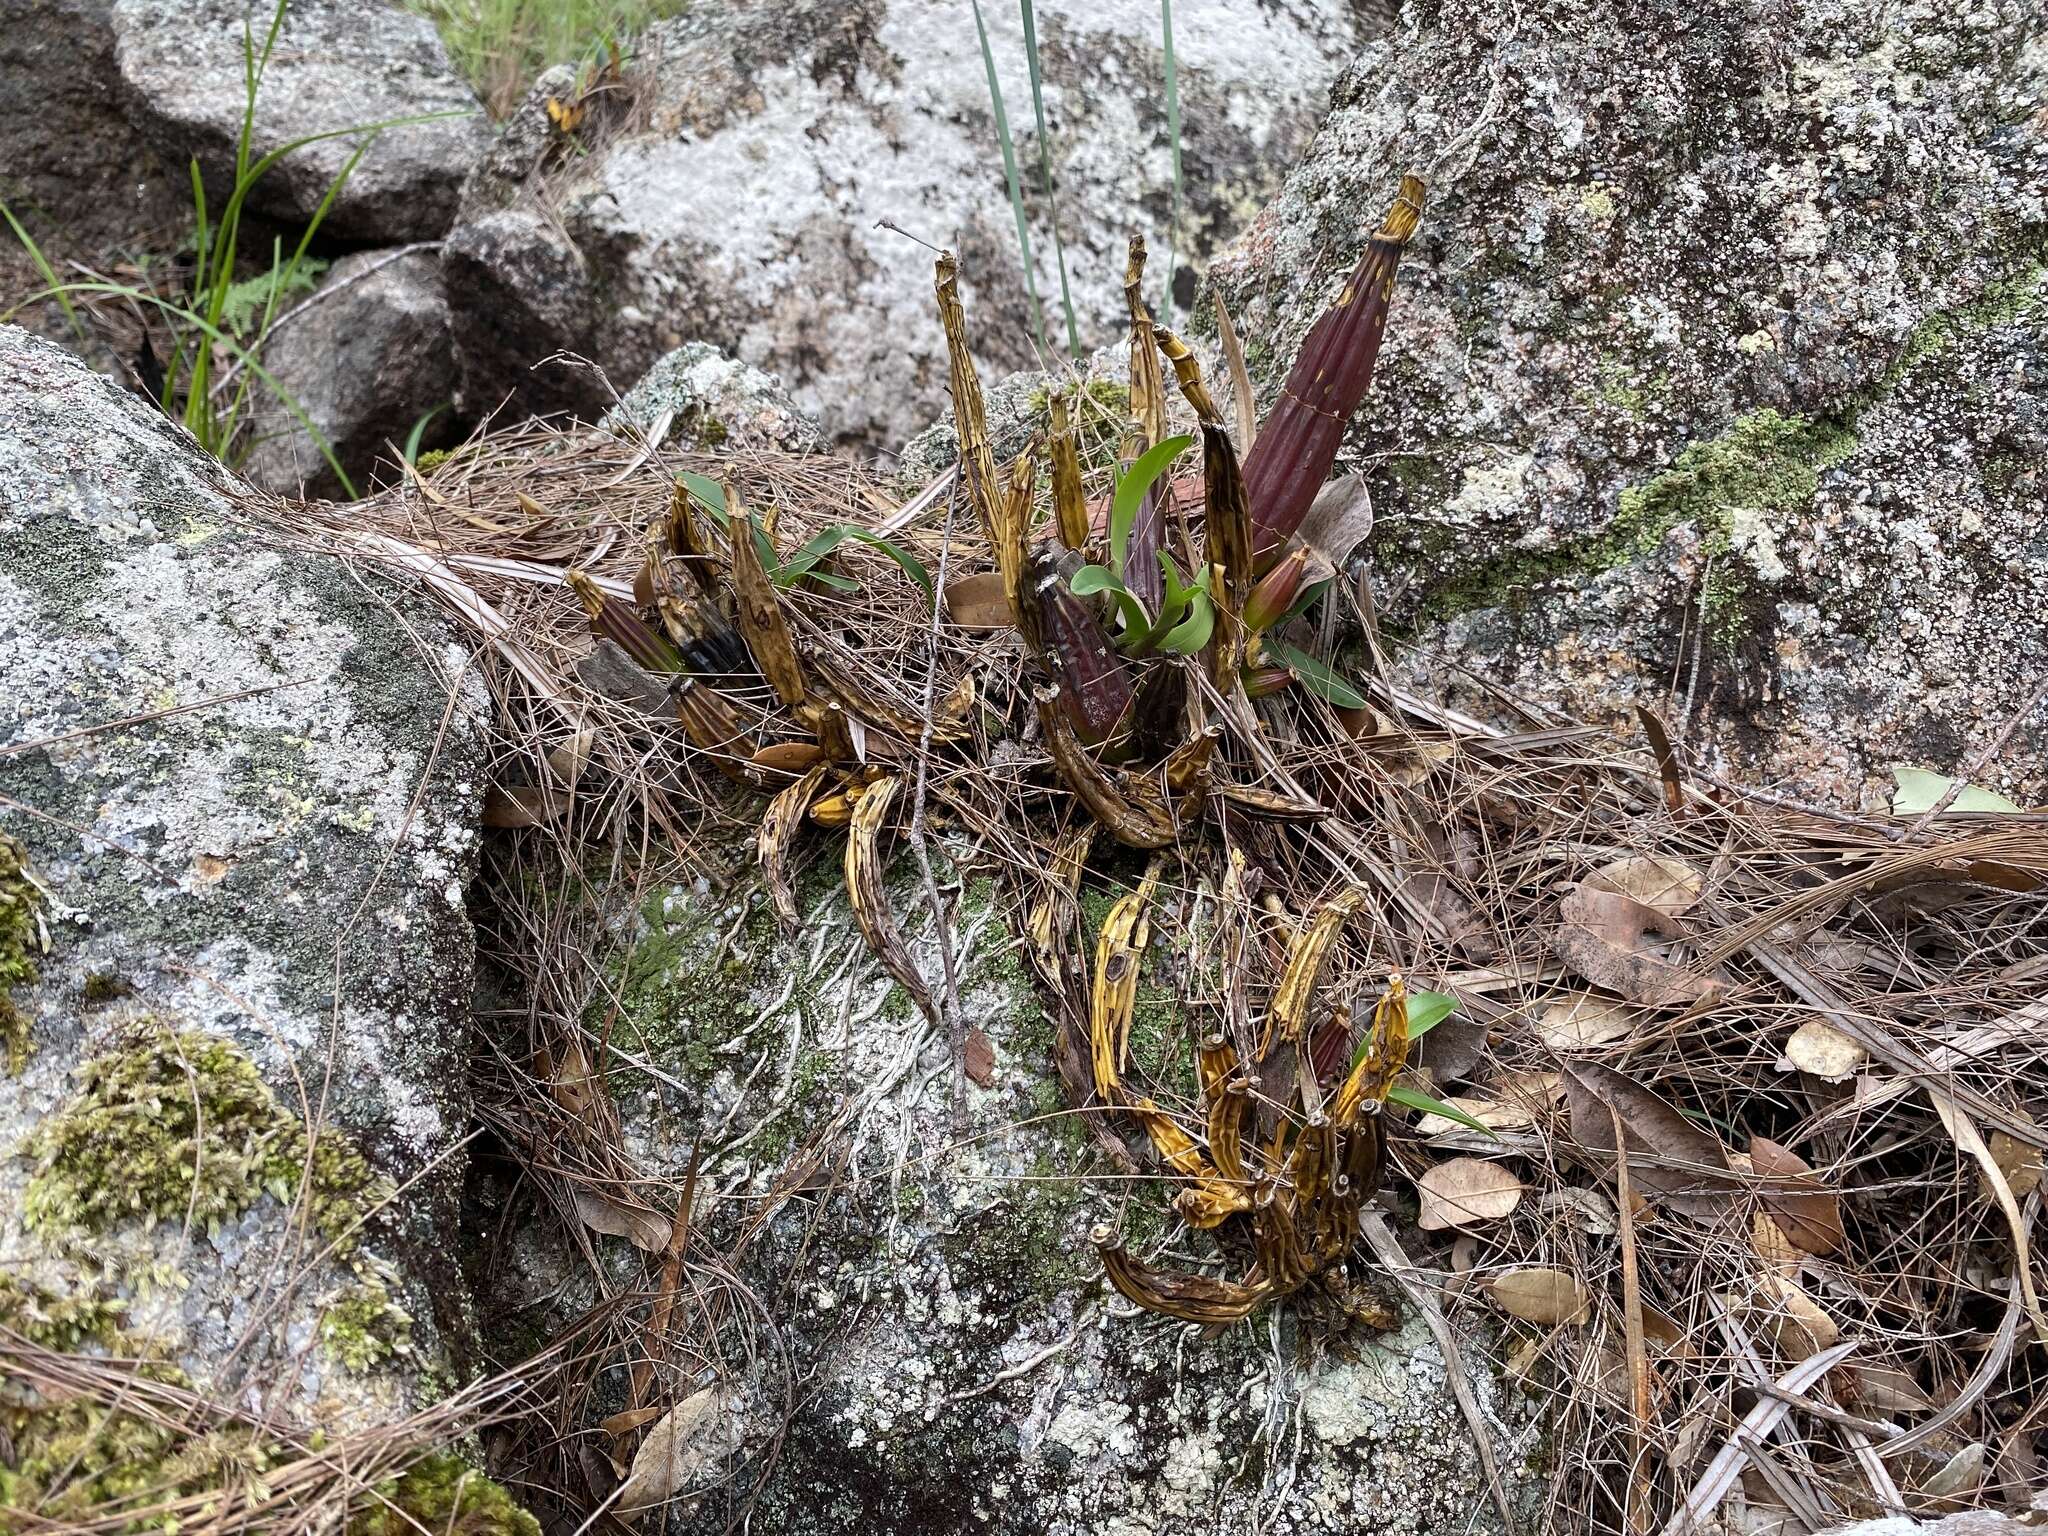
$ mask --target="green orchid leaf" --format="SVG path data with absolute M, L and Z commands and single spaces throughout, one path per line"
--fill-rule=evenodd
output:
M 858 528 L 847 528 L 846 537 L 878 550 L 894 561 L 920 588 L 928 599 L 935 599 L 935 586 L 927 567 L 908 551 L 889 539 Z
M 1089 596 L 1106 593 L 1114 597 L 1118 609 L 1121 643 L 1129 644 L 1146 637 L 1151 627 L 1151 622 L 1142 605 L 1113 572 L 1101 565 L 1087 565 L 1075 572 L 1069 581 L 1069 588 L 1077 596 Z
M 1344 679 L 1326 664 L 1294 647 L 1268 639 L 1265 647 L 1282 664 L 1288 667 L 1305 687 L 1339 708 L 1367 708 L 1367 700 Z
M 1116 570 L 1123 571 L 1130 534 L 1146 493 L 1167 471 L 1175 459 L 1194 442 L 1192 435 L 1178 435 L 1160 442 L 1140 456 L 1118 480 L 1113 496 L 1110 523 L 1110 538 L 1113 562 Z
M 1215 610 L 1208 593 L 1195 589 L 1190 613 L 1185 620 L 1165 634 L 1158 642 L 1160 648 L 1173 654 L 1188 655 L 1196 653 L 1208 644 L 1214 628 Z
M 849 578 L 814 570 L 815 566 L 845 542 L 851 540 L 878 549 L 897 563 L 919 586 L 929 599 L 934 592 L 931 576 L 923 564 L 894 542 L 854 526 L 842 524 L 824 529 L 803 545 L 774 575 L 775 584 L 786 588 L 807 576 L 837 591 L 858 590 L 858 583 Z
M 1437 1026 L 1457 1008 L 1458 1002 L 1454 995 L 1426 990 L 1413 990 L 1408 993 L 1409 1023 L 1409 1039 L 1411 1043 Z M 1351 1065 L 1354 1070 L 1371 1043 L 1369 1034 L 1361 1040 L 1353 1055 Z
M 1425 990 L 1414 990 L 1408 994 L 1409 1036 L 1411 1041 L 1420 1037 L 1448 1017 L 1458 1006 L 1458 999 L 1451 994 Z
M 718 481 L 699 473 L 683 471 L 676 476 L 689 493 L 712 518 L 719 528 L 724 529 L 727 525 L 723 488 Z
M 1396 1083 L 1389 1091 L 1389 1101 L 1429 1114 L 1441 1116 L 1467 1128 L 1478 1131 L 1494 1139 L 1499 1139 L 1495 1132 L 1465 1112 L 1406 1084 Z
M 1301 616 L 1332 586 L 1334 578 L 1326 578 L 1312 584 L 1302 591 L 1292 606 L 1282 616 L 1278 623 L 1283 624 Z

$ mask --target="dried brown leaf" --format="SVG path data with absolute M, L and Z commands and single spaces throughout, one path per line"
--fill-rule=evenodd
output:
M 1802 1253 L 1817 1255 L 1833 1253 L 1846 1239 L 1837 1195 L 1794 1152 L 1767 1138 L 1753 1136 L 1748 1152 L 1753 1171 L 1761 1178 L 1760 1197 L 1763 1207 L 1786 1238 Z
M 1601 890 L 1626 896 L 1669 917 L 1680 916 L 1697 904 L 1704 887 L 1703 877 L 1685 861 L 1667 856 L 1641 856 L 1626 858 L 1607 864 L 1588 877 L 1587 883 Z
M 1495 1278 L 1487 1288 L 1496 1304 L 1512 1316 L 1544 1326 L 1584 1324 L 1590 1317 L 1590 1295 L 1578 1279 L 1567 1271 L 1542 1267 L 1527 1267 L 1510 1270 Z
M 1327 566 L 1341 569 L 1352 552 L 1370 535 L 1375 517 L 1365 476 L 1355 471 L 1326 483 L 1318 492 L 1295 535 L 1300 544 L 1312 551 Z
M 1467 1227 L 1506 1218 L 1522 1201 L 1524 1186 L 1516 1174 L 1501 1163 L 1463 1156 L 1430 1167 L 1417 1182 L 1420 1204 L 1418 1226 L 1425 1230 Z
M 1629 1170 L 1631 1183 L 1657 1201 L 1696 1216 L 1710 1217 L 1727 1210 L 1740 1191 L 1725 1148 L 1714 1134 L 1689 1119 L 1657 1095 L 1618 1072 L 1591 1062 L 1568 1065 L 1563 1074 L 1573 1138 L 1585 1149 L 1611 1154 L 1616 1151 L 1611 1105 L 1620 1115 L 1630 1151 Z
M 2003 1176 L 2014 1198 L 2023 1200 L 2041 1185 L 2043 1174 L 2043 1154 L 2041 1149 L 2017 1138 L 2002 1130 L 1994 1130 L 1988 1138 L 1988 1148 L 1993 1161 Z M 1993 1200 L 1996 1194 L 1988 1177 L 1980 1171 L 1980 1187 L 1983 1198 Z M 2016 1117 L 2032 1125 L 2032 1118 L 2023 1111 L 2015 1110 Z
M 579 1219 L 594 1231 L 607 1235 L 624 1237 L 635 1247 L 645 1252 L 658 1253 L 665 1249 L 672 1231 L 673 1221 L 644 1207 L 617 1199 L 597 1189 L 579 1183 L 572 1185 L 572 1199 Z
M 1772 1335 L 1785 1355 L 1792 1360 L 1803 1360 L 1833 1345 L 1839 1339 L 1840 1327 L 1801 1287 L 1782 1275 L 1766 1273 L 1754 1277 L 1752 1292 L 1743 1310 L 1755 1317 Z
M 993 1083 L 996 1059 L 995 1047 L 989 1037 L 978 1025 L 969 1029 L 964 1044 L 964 1072 L 980 1087 L 987 1088 Z
M 1545 1046 L 1560 1052 L 1595 1049 L 1621 1039 L 1634 1031 L 1643 1020 L 1642 1013 L 1613 999 L 1603 998 L 1589 992 L 1576 992 L 1546 1007 L 1538 1022 L 1538 1035 Z
M 1660 1008 L 1686 1007 L 1719 999 L 1720 983 L 1693 974 L 1652 952 L 1645 944 L 1645 931 L 1668 924 L 1665 915 L 1624 895 L 1583 884 L 1563 898 L 1560 907 L 1561 923 L 1554 942 L 1557 953 L 1580 977 L 1646 1006 Z
M 645 1513 L 673 1498 L 709 1484 L 727 1456 L 737 1448 L 740 1428 L 730 1395 L 715 1385 L 693 1392 L 655 1424 L 640 1445 L 614 1507 L 624 1516 Z
M 544 826 L 556 820 L 567 811 L 570 802 L 568 796 L 550 787 L 534 785 L 494 786 L 489 789 L 481 815 L 482 824 L 491 829 L 514 829 Z

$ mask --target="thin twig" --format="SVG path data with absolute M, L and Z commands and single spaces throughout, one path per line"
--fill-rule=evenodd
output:
M 1445 1358 L 1448 1381 L 1474 1439 L 1495 1505 L 1502 1518 L 1504 1536 L 1512 1536 L 1518 1525 L 1495 1455 L 1488 1425 L 1466 1373 L 1460 1347 L 1434 1292 L 1423 1283 L 1383 1217 L 1376 1212 L 1365 1212 L 1360 1226 L 1375 1254 L 1422 1315 Z

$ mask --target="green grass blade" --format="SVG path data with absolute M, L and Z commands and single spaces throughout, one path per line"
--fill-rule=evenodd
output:
M 1036 336 L 1042 353 L 1050 353 L 1042 307 L 1035 280 L 1035 270 L 1016 159 L 990 42 L 979 0 L 973 0 L 973 8 L 993 114 L 1015 220 L 1026 286 L 1032 306 Z
M 56 298 L 75 336 L 82 342 L 86 339 L 84 329 L 72 305 L 66 288 L 37 244 L 5 203 L 0 201 L 0 213 L 36 268 L 50 295 Z M 0 314 L 0 322 L 10 321 L 21 305 Z
M 433 407 L 421 415 L 412 426 L 402 450 L 402 460 L 408 465 L 416 464 L 421 441 L 427 428 L 437 416 L 449 408 L 448 402 Z
M 359 497 L 352 481 L 335 456 L 328 440 L 313 422 L 293 395 L 230 335 L 211 325 L 203 315 L 152 293 L 126 285 L 100 282 L 70 285 L 71 291 L 114 295 L 154 307 L 167 316 L 182 321 L 256 377 L 305 430 L 335 474 L 348 499 Z
M 1032 94 L 1042 182 L 1060 281 L 1062 305 L 1071 357 L 1078 363 L 1082 357 L 1076 314 L 1071 295 L 1060 230 L 1049 145 L 1049 132 L 1043 102 L 1042 79 L 1032 0 L 1019 0 Z
M 1175 247 L 1183 193 L 1180 113 L 1178 91 L 1177 66 L 1172 27 L 1172 0 L 1161 0 L 1162 41 L 1167 127 L 1171 156 L 1172 182 L 1165 271 L 1165 289 L 1159 313 L 1170 320 L 1173 308 L 1173 289 L 1175 269 Z

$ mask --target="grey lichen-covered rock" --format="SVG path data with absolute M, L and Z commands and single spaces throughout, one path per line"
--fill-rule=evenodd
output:
M 1337 88 L 1335 111 L 1281 195 L 1214 270 L 1269 392 L 1407 168 L 1432 181 L 1422 234 L 1406 260 L 1378 379 L 1349 441 L 1377 501 L 1376 553 L 1387 614 L 1416 640 L 1407 664 L 1473 707 L 1491 707 L 1458 668 L 1617 723 L 1637 701 L 1669 715 L 1701 762 L 1868 804 L 1882 800 L 1890 761 L 1949 768 L 1985 748 L 2048 667 L 2048 562 L 2039 543 L 2044 398 L 2042 263 L 2048 248 L 2048 55 L 2039 8 L 2011 0 L 1952 5 L 1835 0 L 1788 10 L 1762 0 L 1576 0 L 1535 13 L 1494 0 L 1410 4 L 1393 35 L 1367 48 Z M 2048 795 L 2038 712 L 1988 774 L 2024 800 Z
M 602 424 L 619 433 L 631 429 L 647 437 L 661 427 L 660 442 L 673 442 L 701 449 L 773 449 L 800 454 L 820 448 L 819 426 L 797 408 L 777 378 L 741 362 L 708 343 L 691 342 L 660 358 L 624 396 Z
M 462 181 L 489 139 L 479 103 L 452 66 L 431 20 L 380 0 L 292 0 L 255 105 L 252 160 L 307 136 L 387 123 L 340 193 L 323 226 L 331 238 L 392 243 L 437 237 L 450 226 Z M 236 0 L 115 0 L 116 61 L 128 113 L 170 161 L 181 166 L 196 155 L 215 198 L 224 198 L 233 185 L 235 151 L 245 108 L 245 34 L 261 50 L 272 7 Z M 252 206 L 281 220 L 302 224 L 311 218 L 355 150 L 358 134 L 306 144 L 284 158 L 251 192 Z
M 650 80 L 639 126 L 601 136 L 590 155 L 561 157 L 547 174 L 502 163 L 465 200 L 481 216 L 520 194 L 544 204 L 567 236 L 587 262 L 590 292 L 603 298 L 578 349 L 628 378 L 686 339 L 703 339 L 783 378 L 798 405 L 836 439 L 898 444 L 944 408 L 945 358 L 931 303 L 931 251 L 877 221 L 958 250 L 984 362 L 1006 372 L 1035 360 L 1035 320 L 1026 292 L 973 9 L 965 0 L 861 0 L 855 5 L 752 2 L 693 7 L 638 39 L 636 53 Z M 1330 83 L 1369 25 L 1358 7 L 1326 0 L 1248 7 L 1223 0 L 1186 0 L 1173 8 L 1184 190 L 1173 240 L 1173 176 L 1166 126 L 1160 9 L 1148 0 L 1057 0 L 1034 7 L 1061 232 L 1083 347 L 1108 341 L 1121 313 L 1125 237 L 1148 234 L 1155 292 L 1174 286 L 1184 305 L 1207 258 L 1268 196 L 1313 129 Z M 982 5 L 1033 227 L 1037 285 L 1051 346 L 1064 347 L 1064 323 L 1017 8 Z M 530 144 L 537 119 L 525 112 L 512 132 Z M 516 366 L 547 355 L 536 346 Z
M 1140 1253 L 1201 1251 L 1206 1239 L 1167 1219 L 1164 1188 L 1105 1173 L 1066 1114 L 1049 1058 L 1050 1032 L 986 880 L 940 875 L 954 903 L 962 1014 L 990 1045 L 987 1070 L 965 1081 L 965 1120 L 953 1121 L 951 1048 L 870 955 L 838 882 L 839 848 L 826 843 L 799 884 L 800 928 L 784 937 L 758 888 L 657 887 L 628 923 L 588 1024 L 607 1041 L 607 1087 L 622 1121 L 624 1151 L 639 1171 L 679 1182 L 698 1144 L 704 1153 L 692 1230 L 719 1254 L 748 1232 L 739 1278 L 780 1333 L 722 1342 L 726 1359 L 754 1361 L 722 1385 L 750 1410 L 738 1454 L 704 1476 L 756 1483 L 786 1383 L 798 1383 L 794 1418 L 759 1496 L 755 1525 L 788 1533 L 1051 1532 L 1062 1536 L 1162 1529 L 1420 1532 L 1498 1529 L 1471 1439 L 1446 1383 L 1444 1359 L 1417 1319 L 1384 1336 L 1338 1328 L 1314 1303 L 1279 1308 L 1215 1336 L 1134 1310 L 1106 1286 L 1088 1236 L 1094 1222 L 1116 1223 Z M 594 1301 L 591 1268 L 570 1248 L 528 1223 L 501 1258 L 493 1310 L 540 1333 Z M 1466 1355 L 1510 1479 L 1523 1489 L 1537 1434 L 1529 1404 L 1502 1388 L 1477 1338 Z M 889 900 L 923 975 L 938 977 L 941 961 L 913 860 L 904 857 L 888 881 Z M 1151 991 L 1142 988 L 1132 1052 L 1143 1060 L 1185 1048 Z M 621 1239 L 592 1237 L 618 1290 L 644 1290 L 640 1259 Z
M 270 332 L 263 351 L 263 365 L 325 440 L 359 492 L 367 489 L 373 468 L 406 444 L 416 424 L 429 417 L 419 442 L 422 448 L 440 447 L 453 433 L 454 366 L 440 258 L 431 248 L 353 253 L 336 262 L 314 294 L 294 304 Z M 343 489 L 315 441 L 292 411 L 262 392 L 253 425 L 257 442 L 241 469 L 253 482 L 284 495 L 335 496 Z
M 182 431 L 57 348 L 0 327 L 0 844 L 26 855 L 6 894 L 28 899 L 41 933 L 4 1001 L 15 1030 L 0 1086 L 0 1315 L 108 1304 L 88 1340 L 147 1350 L 174 1360 L 196 1387 L 289 1422 L 379 1422 L 444 1389 L 475 1325 L 449 1244 L 462 1172 L 473 938 L 465 904 L 484 766 L 480 690 L 432 612 L 363 571 L 245 530 L 232 481 Z

